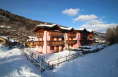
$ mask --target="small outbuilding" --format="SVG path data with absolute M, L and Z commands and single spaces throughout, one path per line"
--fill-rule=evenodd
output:
M 9 42 L 7 38 L 1 37 L 0 38 L 0 44 L 5 44 L 3 45 L 8 46 L 9 44 Z

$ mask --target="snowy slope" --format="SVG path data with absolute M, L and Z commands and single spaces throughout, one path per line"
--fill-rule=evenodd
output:
M 75 59 L 73 59 L 68 62 L 63 63 L 58 66 L 55 66 L 53 70 L 48 70 L 48 72 L 52 74 L 53 76 L 58 77 L 118 77 L 118 44 L 116 44 L 102 50 L 98 52 L 89 54 L 82 57 L 79 57 Z M 17 48 L 15 48 L 11 50 L 9 50 L 5 47 L 1 48 L 1 44 L 0 47 L 0 77 L 52 77 L 51 75 L 47 73 L 47 71 L 43 72 L 41 75 L 40 70 L 40 69 L 35 67 L 30 61 L 26 59 L 26 57 L 21 54 L 19 49 Z M 58 56 L 56 55 L 52 55 L 52 57 Z M 48 58 L 51 58 L 50 54 Z
M 54 73 L 55 71 L 55 76 L 58 77 L 118 77 L 118 45 L 116 44 L 112 46 L 104 49 L 99 52 L 94 53 L 90 54 L 87 55 L 80 58 L 80 56 L 78 59 L 72 60 L 69 62 L 65 63 L 53 70 Z
M 26 57 L 21 54 L 19 49 L 17 48 L 11 50 L 5 51 L 7 48 L 2 45 L 0 45 L 0 51 L 4 51 L 2 52 L 0 52 L 0 77 L 25 77 L 23 76 L 28 77 L 45 77 L 47 76 L 40 73 L 40 69 L 35 67 L 31 62 L 26 59 Z

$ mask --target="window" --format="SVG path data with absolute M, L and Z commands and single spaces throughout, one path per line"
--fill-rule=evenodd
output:
M 50 50 L 54 50 L 54 46 L 50 46 Z
M 70 39 L 73 40 L 73 38 Z
M 62 40 L 64 40 L 64 37 L 62 37 Z
M 73 47 L 73 45 L 70 46 Z
M 41 38 L 41 41 L 43 41 L 43 38 Z
M 49 38 L 51 39 L 49 40 L 54 41 L 54 38 L 52 37 Z
M 59 39 L 60 38 L 57 38 L 57 42 Z

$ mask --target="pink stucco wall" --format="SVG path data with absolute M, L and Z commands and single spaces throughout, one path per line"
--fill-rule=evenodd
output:
M 77 43 L 73 45 L 73 48 L 78 48 L 80 45 L 80 33 L 77 33 L 75 38 L 73 38 L 73 40 L 77 40 Z M 65 48 L 69 49 L 68 48 L 68 44 L 66 44 Z M 66 33 L 66 40 L 68 40 L 68 37 Z M 69 40 L 71 40 L 70 37 Z
M 68 49 L 68 44 L 65 44 L 65 49 Z M 68 37 L 66 32 L 65 36 L 66 34 L 66 38 L 64 39 L 68 40 Z
M 43 52 L 43 50 L 44 46 L 39 46 L 37 45 L 36 47 L 36 51 L 39 52 Z M 37 37 L 36 41 L 42 41 L 42 38 L 39 38 Z M 44 40 L 44 37 L 43 38 Z M 42 49 L 42 47 L 43 47 L 43 48 Z
M 77 43 L 74 45 L 72 46 L 75 48 L 79 48 L 80 44 L 80 40 L 79 42 L 80 38 L 80 33 L 77 33 L 75 38 L 72 40 L 77 40 Z
M 44 44 L 42 49 L 42 46 L 36 46 L 36 50 L 39 52 L 41 52 L 45 54 L 57 52 L 56 50 L 56 46 L 54 46 L 54 50 L 50 50 L 50 46 L 47 45 L 47 41 L 51 41 L 50 40 L 49 32 L 48 31 L 44 31 L 44 35 L 43 38 Z M 73 46 L 74 48 L 78 48 L 80 45 L 80 40 L 79 42 L 80 38 L 80 33 L 77 33 L 75 38 L 73 38 L 73 40 L 77 40 L 77 43 L 74 45 Z M 65 50 L 66 47 L 68 50 L 68 44 L 65 44 L 65 46 L 63 50 Z M 65 34 L 66 37 L 65 40 L 68 40 L 68 37 L 66 33 Z M 59 46 L 59 52 L 62 48 L 62 46 Z M 41 39 L 37 38 L 37 41 L 41 41 Z M 55 42 L 57 39 L 58 38 L 54 38 Z M 62 38 L 59 38 L 59 40 L 62 40 Z M 70 40 L 70 39 L 69 38 L 69 40 Z

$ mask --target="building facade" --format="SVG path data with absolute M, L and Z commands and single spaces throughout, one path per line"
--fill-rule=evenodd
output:
M 55 24 L 53 25 L 37 25 L 33 30 L 34 36 L 37 38 L 34 42 L 33 40 L 28 43 L 32 44 L 35 48 L 36 46 L 36 51 L 42 53 L 44 53 L 45 54 L 58 52 L 66 50 L 70 47 L 77 48 L 79 48 L 79 46 L 84 45 L 92 45 L 93 41 L 93 40 L 89 38 L 92 37 L 92 33 L 87 31 L 86 29 L 82 30 L 75 30 L 71 27 L 72 28 L 61 27 Z

